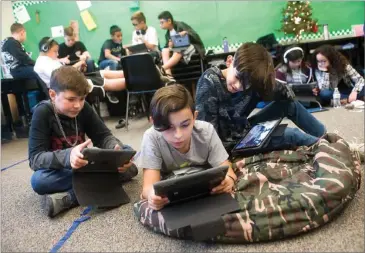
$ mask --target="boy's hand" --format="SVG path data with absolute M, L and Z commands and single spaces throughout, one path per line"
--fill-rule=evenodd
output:
M 182 31 L 178 33 L 180 34 L 179 35 L 183 37 L 184 36 L 188 33 L 186 31 Z
M 121 174 L 122 173 L 126 172 L 128 168 L 130 168 L 133 164 L 130 160 L 129 162 L 125 164 L 121 167 L 118 168 L 118 170 Z M 120 146 L 117 143 L 114 148 L 114 150 L 121 150 Z
M 156 196 L 154 190 L 153 186 L 152 186 L 150 191 L 148 195 L 148 203 L 149 207 L 155 210 L 159 210 L 163 208 L 169 201 L 167 197 Z
M 173 43 L 172 40 L 169 40 L 168 45 L 169 48 L 172 48 L 173 47 Z
M 70 64 L 69 55 L 68 55 L 65 57 L 58 60 L 62 63 L 63 63 L 67 65 L 68 64 Z
M 71 167 L 74 169 L 78 169 L 88 164 L 88 161 L 83 159 L 84 157 L 81 151 L 85 148 L 90 144 L 91 144 L 91 139 L 88 139 L 88 140 L 76 146 L 71 150 L 70 159 Z
M 235 183 L 235 181 L 231 178 L 227 176 L 226 176 L 224 180 L 222 180 L 221 184 L 214 188 L 213 188 L 211 193 L 214 194 L 227 193 L 231 193 Z

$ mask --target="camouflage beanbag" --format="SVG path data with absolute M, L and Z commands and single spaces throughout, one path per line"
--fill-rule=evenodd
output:
M 226 230 L 226 234 L 210 240 L 227 243 L 244 243 L 275 240 L 299 234 L 320 226 L 332 220 L 347 204 L 354 196 L 360 185 L 361 176 L 360 171 L 360 164 L 350 151 L 347 143 L 340 137 L 334 134 L 328 134 L 310 148 L 302 147 L 295 151 L 279 151 L 258 155 L 235 161 L 238 167 L 244 169 L 236 169 L 238 179 L 234 196 L 241 208 L 240 212 L 223 215 Z M 156 232 L 183 239 L 191 239 L 190 233 L 187 228 L 171 231 L 167 229 L 162 214 L 147 207 L 147 202 L 143 200 L 134 205 L 135 214 L 140 222 Z

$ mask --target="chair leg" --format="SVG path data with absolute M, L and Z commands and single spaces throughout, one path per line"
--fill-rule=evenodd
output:
M 127 132 L 128 130 L 128 120 L 129 106 L 129 97 L 130 95 L 128 91 L 127 90 L 127 95 L 126 110 L 126 118 L 125 122 L 126 120 L 125 124 L 127 125 L 125 125 Z

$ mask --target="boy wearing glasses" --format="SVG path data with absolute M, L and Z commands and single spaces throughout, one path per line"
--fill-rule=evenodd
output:
M 275 82 L 275 72 L 272 59 L 270 55 L 265 48 L 258 44 L 254 43 L 244 43 L 237 51 L 234 57 L 230 56 L 227 61 L 228 68 L 221 70 L 217 67 L 213 67 L 205 71 L 198 82 L 196 96 L 196 108 L 199 113 L 197 119 L 206 121 L 212 123 L 223 143 L 226 149 L 230 152 L 234 146 L 252 126 L 258 123 L 276 119 L 286 117 L 293 121 L 303 132 L 296 128 L 286 128 L 283 136 L 273 136 L 270 141 L 269 148 L 274 150 L 285 149 L 293 149 L 299 146 L 309 146 L 317 142 L 318 138 L 324 135 L 326 132 L 324 125 L 311 115 L 300 103 L 289 98 L 285 95 L 281 95 L 285 90 L 285 86 Z M 259 112 L 249 118 L 248 117 L 255 107 L 257 103 L 262 100 L 275 100 Z
M 133 32 L 132 39 L 132 45 L 142 44 L 144 43 L 149 51 L 155 60 L 156 59 L 160 57 L 160 52 L 158 44 L 159 45 L 157 32 L 155 28 L 150 26 L 147 26 L 146 21 L 145 15 L 141 11 L 137 11 L 132 15 L 131 20 L 133 27 L 134 25 L 135 31 Z
M 197 51 L 201 58 L 205 58 L 205 50 L 204 45 L 199 35 L 190 26 L 183 22 L 174 20 L 172 14 L 168 11 L 163 11 L 158 17 L 160 24 L 161 29 L 167 30 L 165 35 L 166 43 L 165 47 L 162 51 L 162 56 L 163 64 L 162 69 L 167 73 L 165 74 L 171 75 L 171 68 L 179 63 L 182 58 L 187 65 L 190 61 L 191 57 Z M 189 35 L 190 45 L 187 49 L 180 52 L 174 52 L 170 58 L 170 49 L 174 46 L 170 37 L 178 34 L 181 36 Z

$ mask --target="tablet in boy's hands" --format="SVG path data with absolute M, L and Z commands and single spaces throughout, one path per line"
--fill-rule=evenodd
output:
M 88 160 L 89 164 L 95 164 L 100 166 L 102 170 L 110 168 L 113 170 L 117 170 L 117 168 L 122 166 L 125 164 L 129 163 L 130 161 L 136 153 L 136 151 L 126 150 L 113 150 L 109 149 L 89 148 L 85 148 L 82 152 L 83 155 L 85 160 Z M 94 168 L 94 172 L 95 170 L 97 168 Z M 99 167 L 98 170 L 99 172 Z

